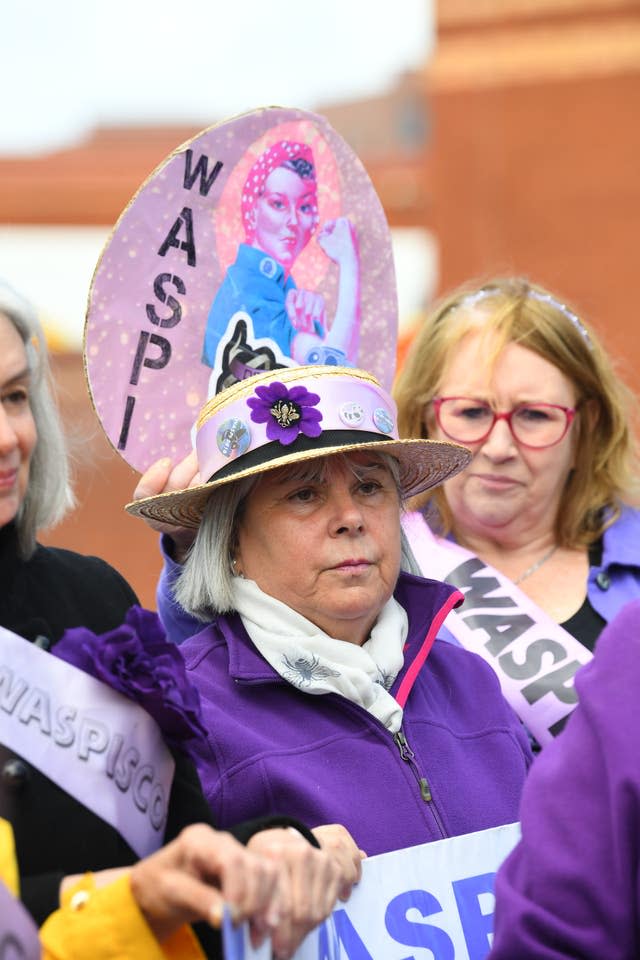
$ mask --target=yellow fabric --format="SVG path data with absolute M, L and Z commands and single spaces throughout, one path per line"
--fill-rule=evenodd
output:
M 128 874 L 103 888 L 96 888 L 91 874 L 87 874 L 64 893 L 61 908 L 49 917 L 41 929 L 40 934 L 43 947 L 43 960 L 144 960 L 167 960 L 172 957 L 181 960 L 200 960 L 204 956 L 190 928 L 185 926 L 161 945 L 156 940 L 139 910 L 131 892 Z M 70 904 L 78 900 L 81 893 L 88 895 L 86 901 L 76 910 Z
M 0 878 L 14 896 L 18 896 L 19 892 L 19 879 L 12 827 L 6 820 L 0 819 Z
M 155 938 L 143 917 L 131 893 L 128 873 L 103 888 L 96 888 L 92 874 L 87 874 L 63 894 L 61 908 L 52 914 L 41 928 L 42 960 L 202 960 L 204 955 L 190 927 L 184 926 L 161 945 Z M 0 878 L 15 896 L 19 891 L 19 881 L 12 826 L 0 818 Z M 82 894 L 87 896 L 81 906 L 75 909 L 70 904 L 82 898 Z

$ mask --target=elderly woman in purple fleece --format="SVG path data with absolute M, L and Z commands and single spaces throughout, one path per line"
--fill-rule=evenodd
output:
M 168 529 L 197 528 L 196 538 L 175 589 L 183 610 L 201 621 L 199 631 L 182 645 L 190 677 L 200 693 L 208 736 L 197 760 L 205 794 L 221 827 L 256 814 L 287 809 L 310 825 L 342 823 L 362 849 L 371 855 L 515 821 L 530 754 L 526 733 L 501 695 L 493 670 L 477 656 L 437 638 L 442 621 L 463 596 L 452 586 L 418 577 L 400 523 L 403 500 L 454 475 L 469 462 L 467 449 L 446 441 L 398 440 L 395 404 L 372 376 L 356 370 L 317 366 L 275 370 L 237 384 L 207 402 L 199 418 L 196 443 L 201 484 L 136 501 L 127 509 Z M 170 634 L 187 629 L 174 605 Z

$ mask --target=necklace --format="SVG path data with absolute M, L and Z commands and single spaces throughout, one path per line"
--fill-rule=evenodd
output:
M 516 586 L 533 574 L 549 560 L 558 548 L 558 544 L 556 544 L 537 561 L 519 576 L 512 581 Z

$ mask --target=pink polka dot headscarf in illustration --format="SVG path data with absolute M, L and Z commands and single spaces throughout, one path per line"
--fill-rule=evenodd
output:
M 302 179 L 311 181 L 315 184 L 315 171 L 313 153 L 309 146 L 302 143 L 283 140 L 273 145 L 261 154 L 250 170 L 244 185 L 242 193 L 241 208 L 243 224 L 248 241 L 252 241 L 254 230 L 251 213 L 258 199 L 264 192 L 266 180 L 272 171 L 281 166 L 285 166 L 295 171 Z M 317 201 L 313 207 L 314 217 L 314 230 L 318 219 Z

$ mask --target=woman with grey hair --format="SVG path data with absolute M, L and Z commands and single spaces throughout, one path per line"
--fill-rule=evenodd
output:
M 120 574 L 101 559 L 38 544 L 37 531 L 58 522 L 74 502 L 70 486 L 70 470 L 63 431 L 54 397 L 44 334 L 32 306 L 6 283 L 0 283 L 0 574 L 3 586 L 0 596 L 0 626 L 48 651 L 68 628 L 84 626 L 101 633 L 119 625 L 138 598 Z M 61 822 L 73 823 L 74 836 L 96 831 L 96 817 L 25 760 L 22 753 L 4 740 L 0 744 L 0 814 L 11 822 L 19 855 L 22 897 L 38 922 L 56 908 L 62 872 L 83 872 L 89 865 Z M 3 664 L 3 677 L 9 684 L 11 663 Z M 50 873 L 53 862 L 60 866 L 60 875 Z M 106 845 L 119 844 L 115 834 Z M 122 860 L 105 863 L 111 867 Z
M 74 503 L 69 480 L 69 466 L 65 440 L 56 405 L 53 398 L 50 369 L 45 338 L 33 307 L 5 283 L 0 282 L 0 314 L 13 325 L 24 346 L 29 384 L 29 404 L 35 430 L 35 442 L 30 456 L 29 477 L 24 494 L 14 518 L 21 557 L 28 559 L 36 548 L 36 531 L 56 524 Z
M 44 336 L 32 308 L 8 286 L 0 285 L 0 566 L 3 586 L 0 607 L 0 867 L 15 845 L 21 899 L 37 924 L 52 916 L 44 942 L 59 957 L 157 956 L 196 957 L 220 955 L 220 942 L 206 925 L 198 924 L 199 945 L 183 924 L 199 920 L 219 923 L 221 906 L 218 887 L 240 917 L 255 920 L 254 934 L 272 933 L 275 953 L 286 958 L 306 931 L 328 914 L 339 891 L 345 896 L 359 875 L 359 854 L 350 839 L 329 830 L 336 849 L 324 853 L 306 826 L 290 817 L 260 817 L 233 832 L 250 847 L 247 852 L 228 835 L 216 832 L 188 750 L 201 727 L 197 699 L 173 646 L 154 636 L 152 645 L 131 645 L 132 623 L 144 616 L 128 583 L 104 561 L 37 543 L 37 530 L 58 520 L 73 502 L 63 433 L 53 398 Z M 145 728 L 146 734 L 134 742 L 132 730 Z M 317 889 L 318 895 L 310 905 L 306 890 Z M 82 907 L 84 926 L 73 914 Z
M 374 378 L 362 371 L 325 366 L 272 370 L 234 385 L 207 402 L 198 420 L 196 442 L 200 483 L 134 501 L 127 510 L 171 531 L 198 530 L 174 592 L 183 614 L 207 624 L 181 645 L 190 677 L 200 693 L 207 736 L 197 746 L 200 777 L 216 821 L 223 826 L 262 811 L 290 810 L 310 825 L 341 822 L 369 856 L 516 821 L 518 800 L 530 758 L 527 736 L 501 695 L 493 670 L 477 656 L 436 638 L 445 616 L 463 597 L 453 586 L 415 576 L 400 523 L 403 501 L 455 475 L 469 462 L 468 450 L 446 441 L 398 440 L 395 404 Z M 154 471 L 143 479 L 143 486 L 161 479 Z
M 134 592 L 120 575 L 101 559 L 82 557 L 69 551 L 43 547 L 37 541 L 37 531 L 57 524 L 74 502 L 66 443 L 54 396 L 45 338 L 33 307 L 6 283 L 0 283 L 0 330 L 2 345 L 0 357 L 0 397 L 3 411 L 0 421 L 0 557 L 11 579 L 11 587 L 6 579 L 0 607 L 0 623 L 9 629 L 31 632 L 33 641 L 39 635 L 41 644 L 54 642 L 68 626 L 95 624 L 102 629 L 117 625 L 131 605 L 137 602 Z

